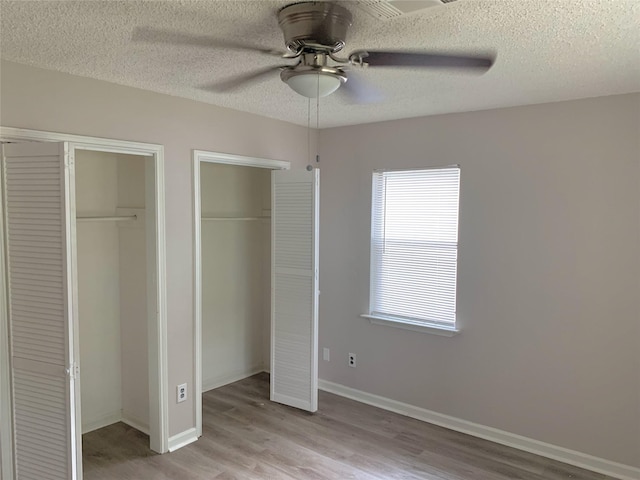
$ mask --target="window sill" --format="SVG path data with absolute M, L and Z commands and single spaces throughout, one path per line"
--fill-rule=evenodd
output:
M 451 337 L 461 332 L 460 330 L 455 328 L 436 324 L 429 324 L 400 320 L 389 317 L 378 316 L 369 314 L 362 314 L 361 317 L 369 319 L 372 324 L 392 327 L 415 331 L 442 336 Z

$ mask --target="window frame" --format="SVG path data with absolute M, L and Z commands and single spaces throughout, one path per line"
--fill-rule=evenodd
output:
M 457 163 L 452 165 L 406 168 L 383 168 L 373 170 L 372 174 L 370 240 L 370 250 L 369 254 L 370 260 L 368 313 L 362 314 L 361 317 L 369 319 L 372 324 L 392 327 L 450 337 L 460 332 L 460 328 L 457 316 L 457 304 L 458 284 L 457 277 L 458 267 L 459 237 L 456 242 L 456 280 L 455 285 L 456 307 L 454 313 L 455 319 L 453 323 L 449 322 L 440 323 L 406 317 L 401 315 L 388 315 L 373 313 L 374 295 L 375 290 L 374 285 L 375 281 L 374 274 L 376 267 L 380 262 L 376 256 L 374 244 L 375 220 L 380 213 L 376 211 L 376 204 L 375 200 L 377 175 L 383 175 L 387 172 L 417 172 L 427 170 L 441 170 L 454 168 L 458 170 L 458 191 L 456 229 L 459 234 L 461 168 Z

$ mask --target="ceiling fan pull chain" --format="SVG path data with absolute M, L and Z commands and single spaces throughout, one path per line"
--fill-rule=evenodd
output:
M 310 130 L 311 114 L 311 99 L 312 98 L 308 97 L 308 102 L 307 129 L 308 158 L 311 162 L 312 155 L 311 150 L 311 134 Z

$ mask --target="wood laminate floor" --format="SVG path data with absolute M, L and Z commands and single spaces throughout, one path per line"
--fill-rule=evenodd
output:
M 608 477 L 405 417 L 324 392 L 320 392 L 318 413 L 310 414 L 269 401 L 269 378 L 267 374 L 260 374 L 206 393 L 203 397 L 203 436 L 196 442 L 173 453 L 158 456 L 148 449 L 148 437 L 132 428 L 120 423 L 86 434 L 83 438 L 85 480 L 232 480 L 289 480 L 294 479 L 326 480 L 360 479 L 367 480 L 397 479 L 416 480 L 500 480 L 509 479 L 532 480 L 614 480 Z

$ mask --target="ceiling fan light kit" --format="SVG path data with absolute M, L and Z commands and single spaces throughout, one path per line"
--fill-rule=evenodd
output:
M 345 75 L 336 73 L 312 70 L 303 72 L 298 72 L 286 69 L 281 72 L 281 78 L 289 87 L 302 96 L 310 98 L 324 97 L 329 95 L 334 92 L 347 80 Z

